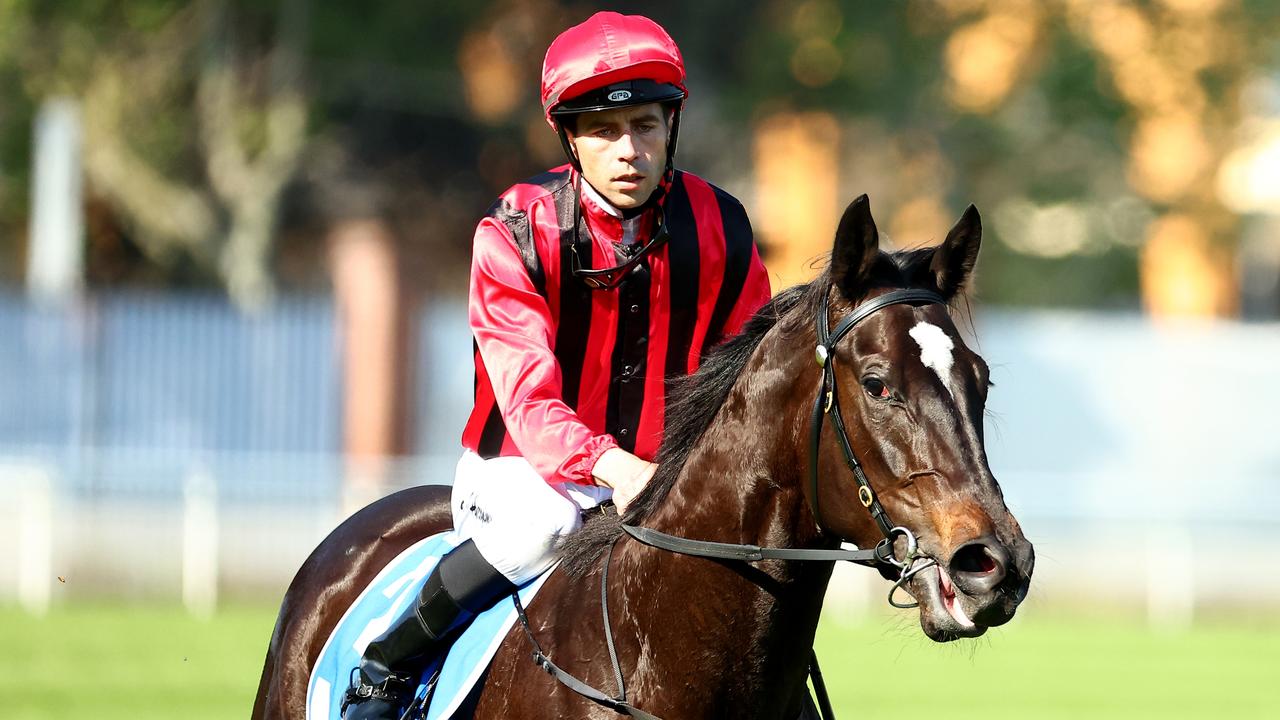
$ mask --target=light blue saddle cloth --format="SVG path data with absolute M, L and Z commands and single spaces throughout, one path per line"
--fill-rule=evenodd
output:
M 340 720 L 342 698 L 350 683 L 351 674 L 369 642 L 383 633 L 416 598 L 427 577 L 443 555 L 461 543 L 461 538 L 450 531 L 429 537 L 409 547 L 384 568 L 348 609 L 325 644 L 313 669 L 308 686 L 306 720 Z M 476 617 L 445 656 L 426 720 L 443 720 L 451 717 L 465 700 L 490 663 L 502 641 L 517 619 L 513 603 L 508 597 Z M 527 606 L 551 572 L 547 571 L 518 590 L 521 601 Z

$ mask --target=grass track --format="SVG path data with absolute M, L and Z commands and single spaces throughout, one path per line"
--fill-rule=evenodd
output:
M 855 626 L 827 621 L 820 630 L 818 650 L 838 714 L 844 720 L 868 718 L 1089 718 L 1280 718 L 1280 622 L 1263 625 L 1223 622 L 1204 624 L 1185 634 L 1162 635 L 1114 617 L 1099 620 L 1074 617 L 1023 617 L 975 642 L 940 647 L 924 639 L 905 619 L 872 618 Z M 238 607 L 224 610 L 211 622 L 195 621 L 173 606 L 75 606 L 58 608 L 45 619 L 33 619 L 12 608 L 0 608 L 0 691 L 7 720 L 90 718 L 97 720 L 164 718 L 195 720 L 248 717 L 275 609 Z
M 893 620 L 849 626 L 828 622 L 820 629 L 817 647 L 836 710 L 844 718 L 946 718 L 950 720 L 1006 718 L 1197 718 L 1280 718 L 1280 624 L 1264 628 L 1238 624 L 1203 623 L 1187 633 L 1169 634 L 1149 631 L 1144 624 L 1112 617 L 1086 619 L 1080 617 L 1019 618 L 977 640 L 939 646 L 925 639 L 914 625 L 895 625 Z M 877 688 L 871 674 L 877 672 L 882 679 Z

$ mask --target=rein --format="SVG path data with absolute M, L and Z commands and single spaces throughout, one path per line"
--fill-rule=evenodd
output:
M 824 374 L 812 415 L 809 454 L 809 503 L 820 533 L 832 534 L 821 518 L 818 463 L 824 419 L 828 414 L 845 461 L 857 481 L 859 502 L 866 508 L 884 536 L 872 549 L 835 549 L 777 548 L 682 538 L 650 528 L 621 524 L 623 531 L 640 543 L 679 554 L 714 559 L 750 562 L 781 560 L 824 562 L 845 561 L 870 567 L 888 565 L 898 569 L 900 577 L 888 593 L 888 602 L 896 608 L 909 609 L 917 606 L 919 602 L 899 603 L 894 595 L 915 575 L 937 563 L 919 551 L 916 537 L 907 527 L 894 525 L 874 492 L 856 456 L 840 411 L 834 366 L 836 346 L 857 324 L 884 307 L 901 304 L 916 305 L 945 304 L 943 297 L 930 291 L 917 289 L 896 289 L 861 303 L 830 332 L 828 322 L 830 291 L 823 293 L 817 321 L 816 361 Z M 549 659 L 534 636 L 524 608 L 517 594 L 511 594 L 520 621 L 533 649 L 534 662 L 574 692 L 615 712 L 642 720 L 661 720 L 629 704 L 610 626 L 608 608 L 608 572 L 614 545 L 610 545 L 602 570 L 601 599 L 605 638 L 619 691 L 618 696 L 610 696 L 562 670 Z M 815 654 L 810 659 L 809 673 L 819 702 L 820 714 L 826 720 L 835 720 Z M 900 561 L 894 554 L 895 540 L 900 534 L 906 540 L 906 552 Z

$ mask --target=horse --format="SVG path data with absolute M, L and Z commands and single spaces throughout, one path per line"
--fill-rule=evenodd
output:
M 937 643 L 972 637 L 1009 621 L 1029 590 L 1035 551 L 1007 506 L 985 455 L 982 419 L 990 381 L 986 362 L 966 346 L 949 313 L 972 275 L 981 239 L 981 217 L 971 204 L 938 247 L 885 252 L 864 194 L 849 205 L 838 224 L 829 264 L 815 281 L 780 292 L 739 333 L 711 350 L 693 375 L 673 381 L 656 475 L 622 515 L 598 513 L 559 544 L 560 562 L 528 609 L 526 633 L 513 627 L 503 641 L 472 706 L 474 718 L 608 718 L 617 714 L 578 695 L 530 660 L 531 639 L 566 672 L 660 718 L 797 718 L 808 706 L 807 674 L 819 616 L 834 561 L 739 560 L 674 553 L 636 539 L 635 528 L 735 547 L 775 546 L 836 554 L 843 543 L 874 549 L 880 572 L 916 599 L 922 632 Z M 252 718 L 303 718 L 308 676 L 325 640 L 345 609 L 385 564 L 412 543 L 451 527 L 447 487 L 421 486 L 396 493 L 357 512 L 333 531 L 303 564 L 286 593 L 270 643 Z

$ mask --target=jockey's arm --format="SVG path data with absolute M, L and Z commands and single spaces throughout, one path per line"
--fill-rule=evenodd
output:
M 747 275 L 742 289 L 725 324 L 723 331 L 723 338 L 731 337 L 739 333 L 746 322 L 762 307 L 770 301 L 772 295 L 769 274 L 760 257 L 758 247 L 753 242 L 751 248 L 751 258 L 749 262 Z
M 617 442 L 607 434 L 593 432 L 564 401 L 560 369 L 552 348 L 556 330 L 547 302 L 534 287 L 509 230 L 502 223 L 487 217 L 477 229 L 473 246 L 469 308 L 469 323 L 487 370 L 504 423 L 521 455 L 550 483 L 596 484 L 594 469 L 606 451 L 617 448 Z M 619 474 L 608 470 L 602 481 L 626 484 Z

